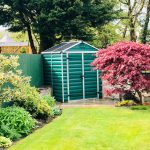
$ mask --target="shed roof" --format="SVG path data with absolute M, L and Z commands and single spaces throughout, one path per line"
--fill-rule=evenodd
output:
M 0 44 L 2 41 L 2 43 L 15 42 L 7 35 L 9 34 L 5 34 L 2 38 L 1 40 L 0 38 Z
M 29 43 L 27 42 L 15 42 L 7 35 L 9 34 L 5 34 L 1 40 L 0 41 L 0 46 L 29 46 Z
M 41 53 L 51 53 L 55 52 L 53 53 L 58 52 L 59 53 L 60 52 L 64 52 L 75 46 L 77 46 L 79 44 L 83 43 L 89 45 L 97 50 L 97 48 L 83 41 L 73 41 L 69 42 L 63 42 L 60 44 L 52 47 L 48 49 Z

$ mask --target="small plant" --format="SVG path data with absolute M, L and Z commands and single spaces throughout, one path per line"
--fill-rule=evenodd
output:
M 42 100 L 41 99 L 38 103 L 37 109 L 36 112 L 37 113 L 36 116 L 37 119 L 42 119 L 46 120 L 53 115 L 52 110 L 52 109 L 48 104 L 46 101 Z
M 55 97 L 53 97 L 48 94 L 49 95 L 46 95 L 42 96 L 42 99 L 46 101 L 49 105 L 49 106 L 54 107 L 56 104 L 56 100 L 53 98 Z
M 7 148 L 11 146 L 12 144 L 11 140 L 8 138 L 1 136 L 0 137 L 0 148 Z
M 53 116 L 61 115 L 62 111 L 63 110 L 59 108 L 61 107 L 56 106 L 56 101 L 53 96 L 52 98 L 49 93 L 48 95 L 46 95 L 42 96 L 42 99 L 47 102 L 52 109 L 52 112 Z
M 63 114 L 62 113 L 62 109 L 61 109 L 57 106 L 53 106 L 55 107 L 52 107 L 53 115 L 55 116 Z
M 147 110 L 149 108 L 147 106 L 139 105 L 137 106 L 133 106 L 129 109 L 134 110 Z
M 5 108 L 1 108 L 0 111 L 0 135 L 12 139 L 10 140 L 15 140 L 27 135 L 31 132 L 34 127 L 35 129 L 35 120 L 32 119 L 31 115 L 22 108 L 16 107 L 9 107 Z
M 22 47 L 20 51 L 20 53 L 27 53 L 27 49 L 24 47 Z
M 124 100 L 120 102 L 118 102 L 114 105 L 117 107 L 124 106 L 133 106 L 137 104 L 132 100 Z

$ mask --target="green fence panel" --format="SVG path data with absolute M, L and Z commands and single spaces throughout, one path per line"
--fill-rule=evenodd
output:
M 43 71 L 42 56 L 39 54 L 17 54 L 19 55 L 13 54 L 6 54 L 6 56 L 10 56 L 12 55 L 19 56 L 19 62 L 20 66 L 18 68 L 22 70 L 23 74 L 23 75 L 28 76 L 32 77 L 31 78 L 31 85 L 37 87 L 41 87 L 43 84 Z

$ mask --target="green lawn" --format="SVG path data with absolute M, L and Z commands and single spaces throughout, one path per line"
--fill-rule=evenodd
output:
M 123 108 L 105 108 L 68 108 L 63 111 L 63 115 L 54 120 L 53 122 L 48 124 L 44 127 L 38 130 L 34 133 L 24 139 L 20 141 L 9 149 L 14 150 L 150 150 L 150 110 L 131 110 Z

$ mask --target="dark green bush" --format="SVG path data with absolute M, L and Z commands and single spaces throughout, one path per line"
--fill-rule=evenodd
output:
M 35 126 L 35 120 L 32 119 L 31 115 L 22 108 L 16 107 L 8 107 L 6 108 L 1 108 L 0 111 L 0 135 L 3 136 L 4 136 L 13 140 L 15 140 L 21 137 L 28 135 L 32 130 Z
M 12 144 L 11 140 L 8 138 L 1 136 L 0 137 L 0 148 L 7 148 L 11 146 Z
M 148 106 L 139 105 L 137 106 L 131 106 L 130 109 L 133 110 L 147 110 L 148 108 Z

